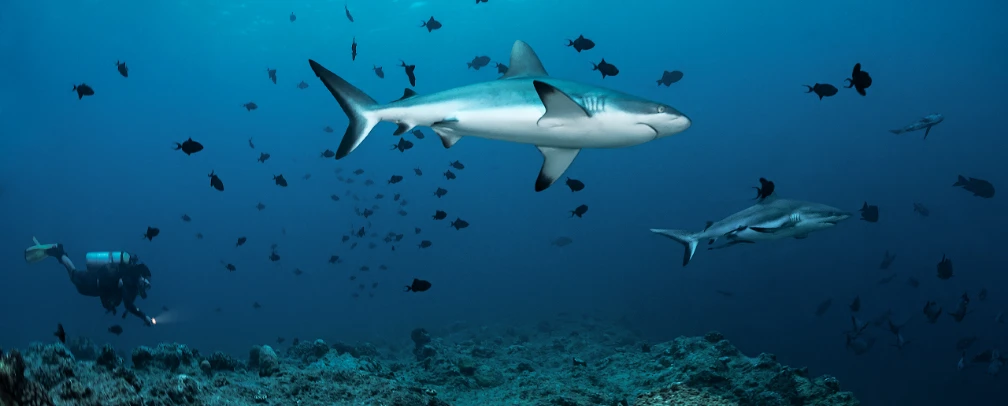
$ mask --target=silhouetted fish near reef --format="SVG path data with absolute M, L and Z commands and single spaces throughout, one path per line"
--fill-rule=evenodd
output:
M 256 103 L 253 102 L 243 103 L 242 107 L 245 107 L 247 110 L 248 111 L 256 110 L 258 107 Z
M 79 100 L 86 96 L 92 96 L 95 94 L 93 89 L 85 83 L 83 83 L 74 86 L 72 90 L 78 93 Z
M 180 150 L 186 154 L 186 155 L 190 155 L 197 152 L 201 151 L 205 147 L 200 143 L 195 141 L 190 137 L 189 139 L 181 143 L 176 143 L 174 150 Z
M 210 185 L 215 189 L 219 191 L 223 191 L 224 189 L 224 185 L 221 179 L 212 171 L 208 176 L 210 179 Z
M 350 22 L 354 22 L 354 19 L 346 4 L 345 5 L 345 13 L 346 17 Z
M 656 81 L 659 86 L 664 85 L 667 87 L 681 80 L 684 76 L 683 72 L 679 71 L 664 71 L 662 77 L 657 80 Z
M 351 48 L 351 52 L 352 60 L 355 61 L 357 54 L 357 49 L 358 43 L 357 45 L 356 40 L 354 36 L 353 39 Z
M 373 68 L 372 68 L 374 72 L 379 78 L 384 78 L 385 76 L 382 67 L 376 66 L 373 65 Z
M 847 88 L 853 87 L 857 92 L 863 96 L 866 96 L 866 89 L 870 87 L 872 83 L 872 79 L 867 71 L 861 70 L 861 64 L 857 62 L 853 69 L 852 77 L 844 80 L 848 82 Z
M 879 210 L 878 206 L 874 205 L 870 205 L 864 201 L 863 206 L 860 210 L 861 214 L 861 219 L 869 222 L 874 223 L 878 222 L 879 218 Z
M 302 81 L 296 85 L 297 88 L 303 90 L 309 87 L 309 85 L 304 81 Z
M 460 219 L 462 218 L 457 218 L 457 219 L 451 222 L 449 225 L 457 230 L 460 230 L 468 227 L 469 223 L 467 221 Z
M 407 285 L 404 291 L 409 292 L 423 292 L 428 290 L 431 288 L 432 284 L 428 281 L 418 279 L 414 279 L 411 285 Z
M 116 63 L 118 72 L 124 77 L 128 77 L 128 68 L 125 62 L 116 61 L 118 62 Z
M 604 58 L 597 64 L 593 63 L 593 71 L 599 71 L 601 74 L 603 79 L 608 76 L 616 76 L 619 74 L 619 70 L 616 66 L 606 62 Z
M 416 67 L 415 65 L 410 65 L 401 60 L 401 65 L 405 70 L 407 76 L 412 87 L 416 87 L 416 80 L 414 72 Z
M 59 339 L 61 343 L 65 343 L 66 341 L 66 336 L 64 328 L 62 324 L 58 324 L 56 332 L 52 334 Z
M 835 86 L 828 84 L 823 84 L 817 83 L 812 86 L 806 85 L 802 85 L 808 88 L 807 93 L 814 93 L 819 96 L 820 101 L 824 97 L 829 97 L 833 96 L 837 94 L 838 90 Z
M 774 182 L 770 181 L 765 178 L 758 178 L 761 185 L 760 187 L 752 187 L 757 190 L 757 195 L 756 199 L 761 201 L 774 194 L 775 188 Z
M 296 17 L 295 13 L 292 12 L 289 17 L 289 21 L 291 22 L 295 22 L 297 17 Z
M 595 43 L 591 40 L 586 38 L 581 34 L 577 39 L 573 40 L 568 40 L 567 47 L 572 47 L 579 53 L 585 50 L 589 50 L 595 47 Z
M 159 235 L 160 231 L 159 228 L 153 227 L 148 227 L 147 230 L 143 236 L 143 238 L 147 238 L 150 242 L 154 238 Z
M 490 62 L 490 58 L 487 56 L 476 56 L 471 62 L 467 62 L 468 68 L 473 69 L 478 71 L 481 68 L 487 66 Z
M 587 205 L 582 204 L 573 210 L 569 211 L 571 212 L 571 217 L 572 217 L 576 216 L 580 218 L 586 213 L 588 209 Z
M 267 68 L 267 71 L 269 79 L 275 84 L 277 83 L 276 69 L 273 69 Z
M 109 326 L 108 331 L 111 333 L 117 335 L 121 335 L 123 331 L 123 328 L 119 325 L 114 325 L 110 327 Z
M 442 28 L 442 24 L 439 22 L 435 20 L 433 16 L 431 16 L 426 22 L 422 22 L 421 28 L 422 27 L 427 28 L 428 32 L 432 32 L 433 30 L 437 30 L 441 28 Z
M 572 192 L 577 192 L 583 190 L 585 186 L 583 182 L 579 180 L 573 179 L 568 177 L 566 181 L 566 185 L 570 188 Z
M 278 175 L 274 175 L 273 178 L 275 182 L 275 184 L 279 186 L 284 187 L 288 186 L 288 184 L 286 180 L 283 176 L 282 174 Z
M 994 186 L 988 181 L 982 179 L 970 177 L 969 178 L 959 175 L 957 181 L 952 185 L 955 187 L 961 187 L 966 190 L 973 193 L 976 196 L 984 198 L 992 198 L 995 194 Z

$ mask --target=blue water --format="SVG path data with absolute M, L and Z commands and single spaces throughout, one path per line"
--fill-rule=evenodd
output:
M 463 320 L 478 324 L 531 323 L 563 311 L 595 313 L 626 321 L 656 342 L 718 329 L 747 353 L 775 352 L 783 362 L 834 375 L 868 405 L 997 405 L 1008 396 L 1005 376 L 987 376 L 984 363 L 958 372 L 957 338 L 978 335 L 971 353 L 1004 345 L 1006 325 L 993 323 L 995 313 L 1007 308 L 1004 198 L 981 199 L 951 185 L 959 174 L 987 179 L 997 187 L 1006 183 L 1004 123 L 1008 26 L 1003 23 L 1008 2 L 868 1 L 687 2 L 513 1 L 377 1 L 349 3 L 356 22 L 345 20 L 342 2 L 5 2 L 0 5 L 0 169 L 0 208 L 3 212 L 0 347 L 24 346 L 31 340 L 48 340 L 57 322 L 69 332 L 124 347 L 174 340 L 202 349 L 245 354 L 249 346 L 285 337 L 403 341 L 411 329 Z M 351 155 L 340 161 L 318 158 L 327 147 L 335 150 L 347 122 L 338 105 L 310 70 L 306 59 L 313 58 L 379 100 L 398 99 L 407 83 L 398 60 L 416 64 L 417 92 L 424 94 L 497 77 L 492 65 L 477 72 L 464 65 L 478 54 L 504 63 L 516 38 L 530 43 L 551 75 L 613 88 L 674 106 L 693 119 L 693 127 L 681 134 L 633 148 L 583 151 L 567 173 L 588 185 L 575 195 L 560 182 L 541 194 L 532 191 L 541 157 L 532 146 L 465 138 L 449 151 L 431 134 L 406 153 L 390 151 L 392 126 L 383 124 Z M 773 179 L 779 194 L 856 211 L 864 201 L 881 206 L 882 220 L 875 225 L 853 219 L 807 238 L 700 252 L 682 269 L 680 245 L 647 232 L 650 227 L 696 229 L 745 207 L 759 176 Z M 138 254 L 153 270 L 151 297 L 137 304 L 163 322 L 154 327 L 104 314 L 97 299 L 79 296 L 55 260 L 26 266 L 21 254 L 34 235 L 44 243 L 61 242 L 79 267 L 87 251 L 126 250 Z M 842 331 L 849 326 L 847 303 L 860 294 L 866 320 L 891 309 L 896 319 L 911 319 L 904 332 L 911 346 L 898 352 L 888 331 L 874 329 L 877 347 L 862 357 L 845 351 Z M 401 218 L 387 196 L 372 220 L 373 232 L 407 234 L 394 253 L 383 243 L 350 249 L 338 239 L 365 221 L 353 214 L 353 199 L 329 200 L 351 189 L 367 208 L 374 193 L 400 193 L 410 202 Z M 920 310 L 929 299 L 951 311 L 963 290 L 974 295 L 985 286 L 991 295 L 962 322 L 925 323 Z M 800 85 L 822 82 L 840 85 L 856 61 L 875 78 L 866 98 L 848 89 L 820 102 Z M 887 132 L 933 112 L 947 117 L 923 142 L 920 132 L 896 136 Z M 878 286 L 879 263 L 886 249 L 896 254 L 894 283 Z M 438 208 L 473 224 L 460 232 L 428 217 Z M 947 282 L 935 278 L 935 265 L 944 253 L 954 259 L 957 275 Z M 399 292 L 414 277 L 431 280 L 435 287 L 424 295 Z M 564 44 L 581 33 L 597 42 L 596 48 L 578 54 Z M 602 58 L 618 66 L 621 74 L 603 80 L 590 66 Z M 190 157 L 170 148 L 191 136 L 207 149 Z M 654 86 L 663 70 L 682 70 L 686 77 L 669 88 Z M 438 177 L 454 159 L 467 164 L 455 181 Z M 352 185 L 337 181 L 335 169 L 367 171 Z M 380 283 L 374 298 L 351 296 L 359 283 Z M 432 34 L 417 26 L 433 14 L 445 26 Z M 97 93 L 80 101 L 70 88 L 84 81 Z M 213 170 L 226 184 L 224 193 L 209 188 L 207 176 Z M 815 306 L 828 297 L 835 302 L 826 316 L 815 317 Z M 912 211 L 912 202 L 927 204 L 933 214 L 923 219 Z M 583 219 L 570 218 L 568 211 L 583 203 L 591 207 Z M 122 323 L 127 332 L 118 338 L 104 331 L 112 323 Z M 140 237 L 148 225 L 163 230 L 152 242 Z M 563 249 L 549 245 L 559 235 L 575 241 Z M 115 72 L 116 60 L 128 62 L 129 79 Z M 283 173 L 291 185 L 275 187 L 271 176 Z M 353 36 L 360 45 L 356 62 L 348 57 Z M 394 173 L 407 178 L 394 188 L 384 182 Z M 421 237 L 434 241 L 430 250 L 415 249 Z M 923 281 L 917 290 L 904 285 L 910 275 Z M 372 64 L 385 67 L 384 81 L 372 74 Z M 278 84 L 268 81 L 265 68 L 277 69 Z M 283 260 L 267 261 L 273 242 Z M 442 200 L 431 195 L 437 186 L 450 190 Z M 327 265 L 329 255 L 342 255 L 344 264 Z M 255 161 L 261 151 L 273 155 L 265 165 Z M 238 273 L 225 272 L 221 260 L 237 265 Z M 252 113 L 239 106 L 251 100 L 260 106 Z M 246 246 L 234 248 L 237 236 L 248 236 Z

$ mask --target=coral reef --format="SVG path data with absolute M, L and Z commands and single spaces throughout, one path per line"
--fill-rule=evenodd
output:
M 442 330 L 416 329 L 398 345 L 327 343 L 322 340 L 296 342 L 280 354 L 269 345 L 253 346 L 247 363 L 220 352 L 205 356 L 183 344 L 163 343 L 154 348 L 142 346 L 132 350 L 129 366 L 111 346 L 98 347 L 86 340 L 72 340 L 69 347 L 59 343 L 31 345 L 23 356 L 15 350 L 0 357 L 0 406 L 43 405 L 121 406 L 132 405 L 354 405 L 437 406 L 485 404 L 547 406 L 656 406 L 660 405 L 823 406 L 854 406 L 860 403 L 832 377 L 810 378 L 806 369 L 781 366 L 770 353 L 747 358 L 717 332 L 655 344 L 645 343 L 628 331 L 598 322 L 568 319 L 541 323 L 533 328 L 454 325 Z

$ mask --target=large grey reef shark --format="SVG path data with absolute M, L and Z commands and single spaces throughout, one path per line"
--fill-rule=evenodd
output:
M 544 160 L 535 185 L 536 192 L 544 190 L 560 178 L 583 148 L 617 148 L 637 145 L 685 131 L 691 126 L 691 120 L 673 107 L 609 89 L 550 77 L 532 48 L 523 41 L 515 41 L 511 52 L 509 71 L 498 80 L 468 85 L 421 96 L 407 87 L 402 98 L 386 104 L 380 104 L 359 89 L 313 60 L 309 60 L 310 66 L 339 103 L 350 122 L 336 153 L 336 159 L 344 158 L 360 145 L 378 123 L 384 121 L 398 124 L 394 135 L 401 135 L 418 126 L 428 126 L 439 136 L 445 148 L 451 148 L 463 135 L 535 145 L 541 153 Z
M 852 216 L 851 213 L 824 204 L 780 198 L 775 193 L 745 209 L 716 222 L 709 222 L 702 231 L 697 232 L 669 229 L 651 229 L 652 233 L 660 234 L 679 242 L 685 246 L 683 267 L 689 263 L 697 248 L 699 241 L 707 240 L 709 245 L 722 237 L 728 240 L 723 244 L 709 249 L 723 248 L 743 243 L 751 243 L 789 238 L 804 239 L 812 232 L 827 229 Z
M 941 114 L 931 114 L 923 117 L 918 120 L 899 129 L 889 130 L 892 134 L 902 134 L 908 132 L 917 131 L 925 128 L 925 133 L 923 139 L 926 139 L 932 127 L 940 123 L 944 120 L 944 116 Z

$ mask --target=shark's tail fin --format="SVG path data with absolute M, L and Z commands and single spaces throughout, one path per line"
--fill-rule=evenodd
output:
M 683 259 L 683 266 L 687 265 L 693 256 L 698 245 L 698 238 L 697 234 L 682 230 L 664 229 L 651 229 L 651 232 L 665 236 L 678 242 L 684 245 L 685 249 Z
M 375 100 L 345 80 L 325 68 L 313 60 L 309 60 L 309 64 L 314 72 L 321 80 L 341 106 L 349 121 L 348 127 L 336 152 L 335 159 L 341 159 L 358 147 L 380 120 L 371 113 L 378 104 Z

